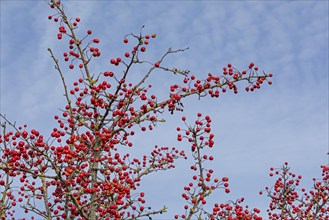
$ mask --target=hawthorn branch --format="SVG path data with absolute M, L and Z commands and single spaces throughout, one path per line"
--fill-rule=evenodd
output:
M 168 50 L 160 59 L 158 62 L 160 63 L 163 62 L 164 59 L 170 54 L 172 54 L 180 52 L 184 52 L 189 49 L 188 46 L 187 48 L 174 50 L 174 52 L 170 47 Z M 152 71 L 156 68 L 154 65 L 153 67 L 149 69 L 149 70 L 138 84 L 136 84 L 134 88 L 135 90 L 141 86 L 150 75 Z M 169 71 L 173 71 L 166 68 L 161 68 L 164 70 Z
M 83 50 L 81 47 L 81 46 L 80 42 L 76 36 L 74 30 L 75 28 L 70 24 L 64 11 L 60 6 L 56 4 L 55 0 L 51 0 L 51 3 L 54 4 L 59 13 L 61 14 L 63 21 L 69 29 L 71 34 L 70 36 L 74 41 L 77 48 L 78 48 L 79 54 L 83 63 L 87 78 L 88 82 L 92 80 L 90 72 L 88 66 L 89 60 L 85 58 L 84 48 Z
M 65 95 L 67 102 L 70 107 L 71 110 L 71 101 L 69 99 L 69 95 L 67 90 L 67 86 L 65 82 L 65 79 L 61 70 L 58 59 L 56 59 L 51 49 L 49 47 L 48 49 L 49 53 L 50 51 L 51 57 L 53 60 L 55 64 L 55 68 L 59 73 L 61 78 L 65 93 Z

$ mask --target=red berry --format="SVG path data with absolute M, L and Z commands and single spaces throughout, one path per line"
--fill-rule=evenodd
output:
M 128 43 L 128 39 L 126 38 L 124 38 L 124 43 Z
M 160 67 L 160 63 L 158 62 L 157 62 L 155 63 L 155 67 L 158 67 L 156 68 Z
M 88 34 L 90 34 L 88 35 L 92 34 L 92 30 L 88 30 L 87 33 Z
M 108 71 L 104 72 L 104 76 L 108 77 L 107 76 L 113 77 L 114 73 L 113 75 L 113 72 L 106 72 Z
M 224 177 L 223 176 L 222 181 L 227 182 L 229 180 L 228 177 Z

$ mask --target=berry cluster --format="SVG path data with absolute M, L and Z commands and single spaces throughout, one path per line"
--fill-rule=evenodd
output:
M 328 199 L 329 191 L 329 166 L 321 166 L 322 172 L 322 179 L 313 179 L 314 183 L 313 188 L 307 192 L 305 188 L 299 188 L 302 177 L 301 175 L 297 175 L 291 172 L 287 161 L 281 168 L 273 169 L 275 168 L 270 168 L 271 173 L 270 174 L 271 177 L 278 176 L 272 188 L 266 187 L 265 191 L 271 199 L 271 202 L 269 206 L 268 215 L 270 219 L 285 219 L 289 220 L 296 219 L 329 219 L 329 203 Z M 259 193 L 262 194 L 263 190 Z
M 211 119 L 208 115 L 203 118 L 201 113 L 197 113 L 198 119 L 194 122 L 194 126 L 189 126 L 186 122 L 186 117 L 182 118 L 187 128 L 182 130 L 179 126 L 176 130 L 180 132 L 177 137 L 178 141 L 185 139 L 191 144 L 191 151 L 193 159 L 196 162 L 190 167 L 192 171 L 196 172 L 196 174 L 192 176 L 192 181 L 187 184 L 184 188 L 185 191 L 182 196 L 188 204 L 184 206 L 185 213 L 180 215 L 175 215 L 174 219 L 191 219 L 195 217 L 199 219 L 251 219 L 260 220 L 261 218 L 256 214 L 260 212 L 257 208 L 251 211 L 245 209 L 239 204 L 243 202 L 244 198 L 241 199 L 236 202 L 230 202 L 219 204 L 215 204 L 212 212 L 208 212 L 206 209 L 207 199 L 216 189 L 223 189 L 226 193 L 230 192 L 229 187 L 229 177 L 222 177 L 220 181 L 218 178 L 212 178 L 214 171 L 213 169 L 207 169 L 204 164 L 209 161 L 209 162 L 214 160 L 214 156 L 205 154 L 206 148 L 212 148 L 214 145 L 214 135 L 211 131 Z

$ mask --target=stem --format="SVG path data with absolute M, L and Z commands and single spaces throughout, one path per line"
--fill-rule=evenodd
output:
M 99 166 L 98 168 L 98 159 L 99 159 L 101 155 L 100 151 L 96 151 L 94 154 L 94 160 L 91 164 L 91 175 L 93 187 L 97 182 L 97 178 Z M 90 206 L 90 213 L 88 217 L 89 217 L 88 219 L 92 220 L 96 220 L 96 216 L 97 202 L 96 193 L 98 192 L 96 192 L 91 195 L 91 199 L 92 203 Z M 94 149 L 99 148 L 101 144 L 101 139 L 100 141 L 99 136 L 96 140 L 94 147 Z
M 44 204 L 46 211 L 47 220 L 51 220 L 52 219 L 51 215 L 51 211 L 49 206 L 48 205 L 48 196 L 47 189 L 46 180 L 44 176 L 41 177 L 43 192 L 43 196 Z

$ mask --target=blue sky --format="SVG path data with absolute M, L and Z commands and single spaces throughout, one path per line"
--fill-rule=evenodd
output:
M 224 94 L 218 99 L 206 99 L 198 101 L 196 97 L 186 99 L 184 115 L 194 121 L 197 111 L 211 116 L 213 120 L 212 126 L 216 136 L 215 146 L 211 153 L 216 157 L 213 166 L 218 177 L 226 176 L 230 178 L 231 193 L 227 195 L 223 192 L 219 192 L 210 199 L 214 202 L 223 202 L 244 196 L 249 207 L 258 207 L 264 210 L 269 201 L 263 196 L 259 196 L 258 192 L 274 181 L 268 176 L 269 167 L 280 167 L 285 161 L 289 162 L 294 172 L 304 175 L 304 185 L 310 187 L 312 177 L 321 177 L 320 165 L 327 163 L 328 137 L 328 1 L 161 1 L 157 2 L 147 1 L 64 1 L 69 17 L 81 17 L 80 30 L 92 29 L 94 33 L 101 41 L 102 56 L 94 62 L 92 71 L 97 73 L 110 68 L 109 59 L 124 54 L 122 39 L 126 33 L 138 33 L 142 25 L 145 25 L 144 33 L 157 33 L 157 38 L 150 46 L 148 54 L 149 60 L 157 60 L 169 47 L 176 48 L 191 47 L 187 52 L 175 55 L 167 60 L 166 65 L 189 70 L 200 78 L 210 72 L 220 74 L 223 66 L 231 63 L 239 69 L 247 68 L 250 62 L 256 63 L 260 69 L 274 74 L 273 84 L 253 93 L 246 93 L 241 89 L 240 95 Z M 16 120 L 18 124 L 27 124 L 48 134 L 55 124 L 53 117 L 65 103 L 60 80 L 47 51 L 50 46 L 59 57 L 66 45 L 56 39 L 57 29 L 56 24 L 48 20 L 47 16 L 52 13 L 44 1 L 1 1 L 1 113 L 5 113 L 10 120 Z M 146 199 L 156 207 L 167 206 L 169 211 L 158 219 L 172 218 L 174 214 L 183 212 L 183 187 L 189 180 L 188 161 L 179 161 L 176 169 L 166 173 L 158 173 L 145 179 L 143 187 L 146 192 Z M 182 125 L 180 121 L 181 114 L 177 114 L 172 117 L 168 116 L 166 124 L 160 125 L 153 135 L 142 135 L 136 138 L 135 154 L 149 152 L 155 144 L 179 147 L 188 149 L 189 145 L 176 142 L 176 127 Z M 165 75 L 151 78 L 157 94 L 165 94 L 173 78 Z M 69 81 L 74 79 L 74 74 L 68 72 L 65 77 Z M 143 74 L 140 69 L 135 75 Z

